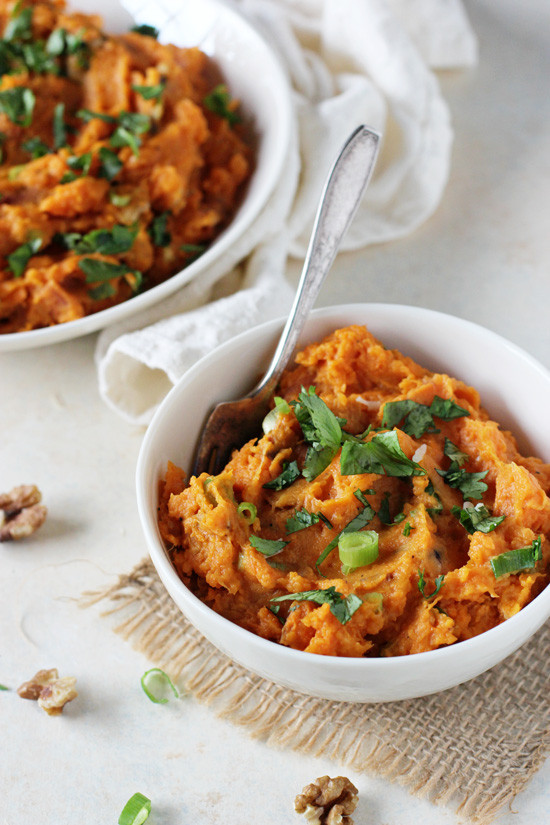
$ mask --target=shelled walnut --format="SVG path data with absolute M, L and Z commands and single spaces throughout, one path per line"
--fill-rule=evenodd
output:
M 40 490 L 34 485 L 21 485 L 14 488 L 8 493 L 0 494 L 0 542 L 26 538 L 37 530 L 44 523 L 47 513 L 46 507 L 40 503 L 42 496 Z
M 57 669 L 39 670 L 32 679 L 22 684 L 17 691 L 18 695 L 22 698 L 33 700 L 50 715 L 60 715 L 66 703 L 77 697 L 77 692 L 74 688 L 76 681 L 76 677 L 66 677 L 60 678 Z
M 358 791 L 348 778 L 340 776 L 333 778 L 323 776 L 303 788 L 302 792 L 295 797 L 295 809 L 297 813 L 305 813 L 306 818 L 311 825 L 353 825 L 353 820 L 351 816 L 357 805 Z

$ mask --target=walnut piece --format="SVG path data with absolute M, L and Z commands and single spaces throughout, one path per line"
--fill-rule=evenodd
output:
M 60 678 L 56 668 L 38 671 L 32 679 L 24 683 L 18 688 L 17 692 L 20 697 L 36 701 L 49 715 L 60 715 L 65 705 L 70 701 L 77 697 L 78 693 L 74 688 L 76 681 L 76 677 L 66 677 Z
M 0 494 L 0 542 L 25 538 L 35 532 L 44 522 L 48 511 L 45 506 L 39 503 L 42 497 L 40 490 L 35 485 L 21 485 L 14 488 L 8 493 Z
M 297 813 L 305 813 L 306 819 L 313 825 L 353 825 L 353 820 L 351 816 L 357 805 L 358 793 L 357 789 L 347 777 L 334 777 L 324 776 L 303 788 L 302 793 L 295 797 L 295 809 Z

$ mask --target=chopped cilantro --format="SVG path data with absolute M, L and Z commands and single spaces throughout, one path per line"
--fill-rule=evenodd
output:
M 329 603 L 331 611 L 341 624 L 346 624 L 363 603 L 361 599 L 353 593 L 345 597 L 334 588 L 334 585 L 326 589 L 306 591 L 298 592 L 276 597 L 270 600 L 271 605 L 276 605 L 276 608 L 271 608 L 273 612 L 277 613 L 278 605 L 284 601 L 311 601 L 317 604 Z
M 123 225 L 115 225 L 109 229 L 95 229 L 84 235 L 77 233 L 68 233 L 57 236 L 65 246 L 79 254 L 98 253 L 106 255 L 116 255 L 129 251 L 133 245 L 137 232 L 137 227 L 130 227 Z
M 202 254 L 203 254 L 206 249 L 206 245 L 200 244 L 182 244 L 179 250 L 191 256 L 191 260 L 194 260 Z
M 67 128 L 64 119 L 65 103 L 59 103 L 55 106 L 53 118 L 53 127 L 54 146 L 56 150 L 58 150 L 67 145 Z
M 89 296 L 94 300 L 103 300 L 113 296 L 116 294 L 116 290 L 113 286 L 109 281 L 105 281 L 97 286 L 92 288 L 88 292 Z
M 10 18 L 5 28 L 3 39 L 8 42 L 23 40 L 30 40 L 32 37 L 32 22 L 33 10 L 31 6 L 26 7 L 20 10 L 20 4 L 16 4 L 13 10 Z
M 230 108 L 231 101 L 231 97 L 225 84 L 219 84 L 208 94 L 203 99 L 204 106 L 213 113 L 227 120 L 231 126 L 241 121 L 239 115 Z
M 481 499 L 488 486 L 482 479 L 486 476 L 488 471 L 478 472 L 468 472 L 459 466 L 457 461 L 452 461 L 447 471 L 437 470 L 438 474 L 442 476 L 446 484 L 455 489 L 459 490 L 465 499 Z
M 165 83 L 162 82 L 158 84 L 149 86 L 145 85 L 132 85 L 131 89 L 141 96 L 146 100 L 157 100 L 161 97 L 165 87 Z
M 305 439 L 309 444 L 302 474 L 309 482 L 317 477 L 331 462 L 340 448 L 342 437 L 341 420 L 337 418 L 321 398 L 317 395 L 313 386 L 306 391 L 303 386 L 297 401 L 290 402 L 303 433 Z
M 413 528 L 413 526 L 410 522 L 406 522 L 406 523 L 403 528 L 403 534 L 406 538 L 407 537 L 409 536 Z
M 279 476 L 264 484 L 263 487 L 267 489 L 280 490 L 289 486 L 301 475 L 296 460 L 288 463 L 283 463 L 283 469 Z
M 417 572 L 419 573 L 418 588 L 424 599 L 428 600 L 436 596 L 439 592 L 444 582 L 444 575 L 436 576 L 435 583 L 435 588 L 432 593 L 428 594 L 425 593 L 425 582 L 424 573 L 421 569 Z
M 474 506 L 470 505 L 463 508 L 457 506 L 453 506 L 451 512 L 457 517 L 464 528 L 471 534 L 477 531 L 484 533 L 492 532 L 505 518 L 505 516 L 492 516 L 489 510 L 484 504 L 480 502 Z
M 305 507 L 300 510 L 296 510 L 294 515 L 286 520 L 286 530 L 287 534 L 299 531 L 318 523 L 321 519 L 321 514 L 308 511 Z
M 155 246 L 160 247 L 167 247 L 171 242 L 171 235 L 167 227 L 167 223 L 170 213 L 166 211 L 154 217 L 148 229 L 148 232 Z
M 407 477 L 425 474 L 425 470 L 418 464 L 407 457 L 400 446 L 396 430 L 375 434 L 368 442 L 345 441 L 342 448 L 340 467 L 341 475 L 351 475 L 367 473 L 372 473 L 397 477 Z
M 75 171 L 76 170 L 81 172 L 82 176 L 86 176 L 90 169 L 92 161 L 92 155 L 90 151 L 80 156 L 72 156 L 67 159 L 67 163 L 71 170 Z
M 159 33 L 158 29 L 151 25 L 145 24 L 140 24 L 132 27 L 129 31 L 145 36 L 151 37 L 155 39 L 158 38 Z
M 129 274 L 134 274 L 134 271 L 124 264 L 116 264 L 102 260 L 93 258 L 84 258 L 79 261 L 79 267 L 85 274 L 87 283 L 93 283 L 106 281 Z
M 264 539 L 255 535 L 251 535 L 249 539 L 251 545 L 263 555 L 269 557 L 276 555 L 283 551 L 286 546 L 289 542 L 282 540 L 272 540 Z
M 81 109 L 76 112 L 76 117 L 81 119 L 86 123 L 87 123 L 96 118 L 101 120 L 106 123 L 111 124 L 116 124 L 116 118 L 110 115 L 103 113 L 94 112 L 90 110 L 86 109 Z
M 21 245 L 13 252 L 7 256 L 8 268 L 16 279 L 23 275 L 29 259 L 39 251 L 42 245 L 42 238 L 36 237 Z
M 49 154 L 52 150 L 39 138 L 35 136 L 25 141 L 21 145 L 22 149 L 30 153 L 33 160 Z
M 120 172 L 123 166 L 123 162 L 119 159 L 118 155 L 111 150 L 105 147 L 101 147 L 98 152 L 100 163 L 98 175 L 110 181 Z
M 439 433 L 434 421 L 434 416 L 444 420 L 449 420 L 459 417 L 468 416 L 469 412 L 449 399 L 444 399 L 436 395 L 429 406 L 407 399 L 385 403 L 382 425 L 390 429 L 400 424 L 403 431 L 415 438 L 419 438 L 426 433 Z
M 28 127 L 31 123 L 36 99 L 33 91 L 29 88 L 22 86 L 18 86 L 0 92 L 0 112 L 4 113 L 13 123 L 19 126 Z
M 469 460 L 468 454 L 463 452 L 446 437 L 444 447 L 444 454 L 460 466 L 464 463 Z

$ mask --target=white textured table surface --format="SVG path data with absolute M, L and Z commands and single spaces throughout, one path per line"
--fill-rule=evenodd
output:
M 97 609 L 80 610 L 73 601 L 83 590 L 111 583 L 146 554 L 134 502 L 134 469 L 142 435 L 106 408 L 98 397 L 93 360 L 94 336 L 42 350 L 0 356 L 0 489 L 33 482 L 42 489 L 50 516 L 41 531 L 26 543 L 0 545 L 0 682 L 14 689 L 41 667 L 57 667 L 62 675 L 77 675 L 79 696 L 59 718 L 51 718 L 12 692 L 0 693 L 2 744 L 0 751 L 1 825 L 85 822 L 115 823 L 126 800 L 138 790 L 154 799 L 150 825 L 278 825 L 299 820 L 293 812 L 293 795 L 319 774 L 339 772 L 339 764 L 266 748 L 189 698 L 163 706 L 152 705 L 143 694 L 138 680 L 149 663 L 114 634 Z M 374 300 L 422 305 L 468 318 L 501 333 L 550 366 L 548 193 L 550 182 L 550 101 L 545 88 L 550 69 L 550 7 L 542 0 L 467 2 L 467 7 L 480 39 L 481 65 L 471 73 L 449 73 L 441 79 L 453 111 L 456 139 L 451 179 L 438 213 L 409 239 L 339 258 L 323 289 L 319 304 Z M 398 787 L 376 778 L 349 774 L 360 790 L 357 825 L 450 825 L 458 821 L 454 813 L 415 799 Z M 514 803 L 515 813 L 504 811 L 498 825 L 526 825 L 550 820 L 550 766 L 548 762 Z

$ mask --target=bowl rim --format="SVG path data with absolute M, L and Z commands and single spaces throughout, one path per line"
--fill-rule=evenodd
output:
M 443 666 L 449 658 L 466 657 L 490 646 L 492 641 L 506 635 L 512 621 L 516 627 L 520 622 L 530 627 L 531 616 L 536 627 L 528 631 L 527 639 L 541 626 L 550 613 L 550 584 L 514 615 L 492 628 L 466 640 L 433 650 L 393 657 L 373 658 L 332 656 L 296 650 L 265 639 L 239 626 L 203 603 L 184 583 L 177 574 L 160 539 L 154 518 L 150 518 L 145 482 L 151 449 L 159 426 L 174 402 L 187 385 L 219 358 L 221 352 L 227 357 L 245 342 L 282 327 L 286 319 L 282 317 L 265 322 L 235 336 L 219 346 L 196 362 L 169 392 L 157 410 L 147 429 L 140 450 L 136 467 L 136 490 L 139 516 L 152 561 L 161 579 L 172 596 L 172 588 L 208 621 L 220 620 L 228 632 L 237 634 L 234 638 L 265 653 L 288 658 L 289 662 L 320 662 L 327 671 L 339 671 L 347 667 L 358 668 L 368 673 L 380 670 L 397 672 L 438 662 Z M 539 361 L 525 350 L 494 331 L 464 318 L 428 308 L 394 303 L 370 302 L 334 305 L 313 310 L 309 319 L 326 319 L 336 314 L 362 310 L 366 312 L 378 309 L 398 313 L 437 318 L 441 321 L 449 320 L 485 336 L 516 357 L 524 360 L 550 385 L 550 371 Z M 541 619 L 542 605 L 546 607 L 546 615 Z M 520 641 L 515 649 L 524 643 Z
M 210 8 L 215 10 L 215 26 L 222 30 L 226 27 L 243 32 L 249 41 L 254 41 L 257 47 L 261 49 L 269 66 L 270 84 L 272 91 L 271 104 L 276 107 L 277 116 L 272 118 L 271 127 L 276 138 L 270 152 L 268 162 L 262 168 L 265 179 L 260 190 L 248 206 L 246 190 L 242 201 L 233 219 L 211 243 L 207 250 L 197 259 L 165 280 L 148 290 L 116 305 L 78 319 L 34 330 L 0 334 L 0 353 L 23 350 L 45 346 L 84 336 L 105 328 L 117 322 L 124 322 L 136 315 L 153 307 L 192 281 L 214 264 L 238 241 L 258 217 L 276 188 L 291 142 L 293 115 L 293 104 L 288 77 L 279 57 L 260 31 L 242 14 L 222 0 L 201 0 L 199 13 L 207 15 Z M 249 188 L 256 170 L 256 166 L 247 185 Z M 240 212 L 245 206 L 245 214 L 241 220 Z M 161 28 L 159 40 L 163 40 L 163 32 Z

